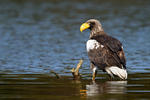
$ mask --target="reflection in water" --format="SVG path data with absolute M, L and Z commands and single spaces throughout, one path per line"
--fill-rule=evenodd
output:
M 106 81 L 108 82 L 100 83 L 95 83 L 95 82 L 90 85 L 86 85 L 87 92 L 86 90 L 87 97 L 88 96 L 93 96 L 105 93 L 118 94 L 122 94 L 126 92 L 126 89 L 127 81 Z

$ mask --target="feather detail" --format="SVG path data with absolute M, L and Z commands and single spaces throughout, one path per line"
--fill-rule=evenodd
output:
M 87 48 L 87 52 L 91 51 L 89 50 L 98 49 L 100 46 L 103 47 L 99 44 L 100 43 L 93 39 L 89 39 L 91 40 L 88 40 L 86 46 Z
M 114 77 L 114 75 L 115 75 L 121 78 L 122 79 L 127 79 L 127 73 L 126 69 L 122 68 L 124 69 L 122 69 L 116 66 L 112 66 L 110 67 L 106 67 L 105 70 L 107 73 L 111 75 L 111 77 L 115 78 Z

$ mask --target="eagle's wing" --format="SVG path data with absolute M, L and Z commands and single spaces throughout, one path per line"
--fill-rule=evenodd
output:
M 101 54 L 102 55 L 103 55 L 103 58 L 106 65 L 107 63 L 107 66 L 117 66 L 121 68 L 123 67 L 126 68 L 126 60 L 125 55 L 123 50 L 122 45 L 120 41 L 110 36 L 106 35 L 102 35 L 102 36 L 93 37 L 93 39 L 94 39 L 104 46 L 104 47 L 103 51 L 101 48 L 99 51 L 97 49 L 97 53 Z M 104 54 L 102 54 L 103 52 Z

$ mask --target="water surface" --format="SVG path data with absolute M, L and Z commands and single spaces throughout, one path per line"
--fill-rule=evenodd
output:
M 4 1 L 0 1 L 0 64 L 0 99 L 7 99 L 15 98 L 22 99 L 45 99 L 49 100 L 60 99 L 72 99 L 112 100 L 116 99 L 121 100 L 129 99 L 134 100 L 148 100 L 150 92 L 150 69 L 149 65 L 150 55 L 150 36 L 149 32 L 150 30 L 149 26 L 150 12 L 149 0 L 125 0 L 127 1 L 111 0 L 107 1 L 103 0 L 100 1 L 96 0 L 89 1 L 81 0 L 64 1 L 54 0 L 15 0 L 6 0 Z M 82 35 L 79 30 L 80 25 L 90 18 L 95 18 L 101 21 L 104 29 L 108 34 L 115 37 L 120 40 L 123 44 L 127 60 L 127 65 L 129 76 L 128 81 L 109 81 L 106 74 L 100 71 L 95 84 L 91 82 L 91 72 L 89 68 L 89 62 L 85 48 L 85 44 L 89 36 L 89 31 L 85 31 Z M 79 81 L 74 81 L 70 72 L 70 69 L 76 65 L 81 58 L 85 61 L 79 73 L 82 73 L 82 79 Z M 65 77 L 61 79 L 57 79 L 50 73 L 50 69 Z

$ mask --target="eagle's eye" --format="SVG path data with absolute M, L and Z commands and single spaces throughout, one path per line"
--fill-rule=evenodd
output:
M 90 25 L 95 25 L 95 22 L 91 22 Z
M 95 22 L 90 22 L 90 27 L 93 28 L 95 24 Z

